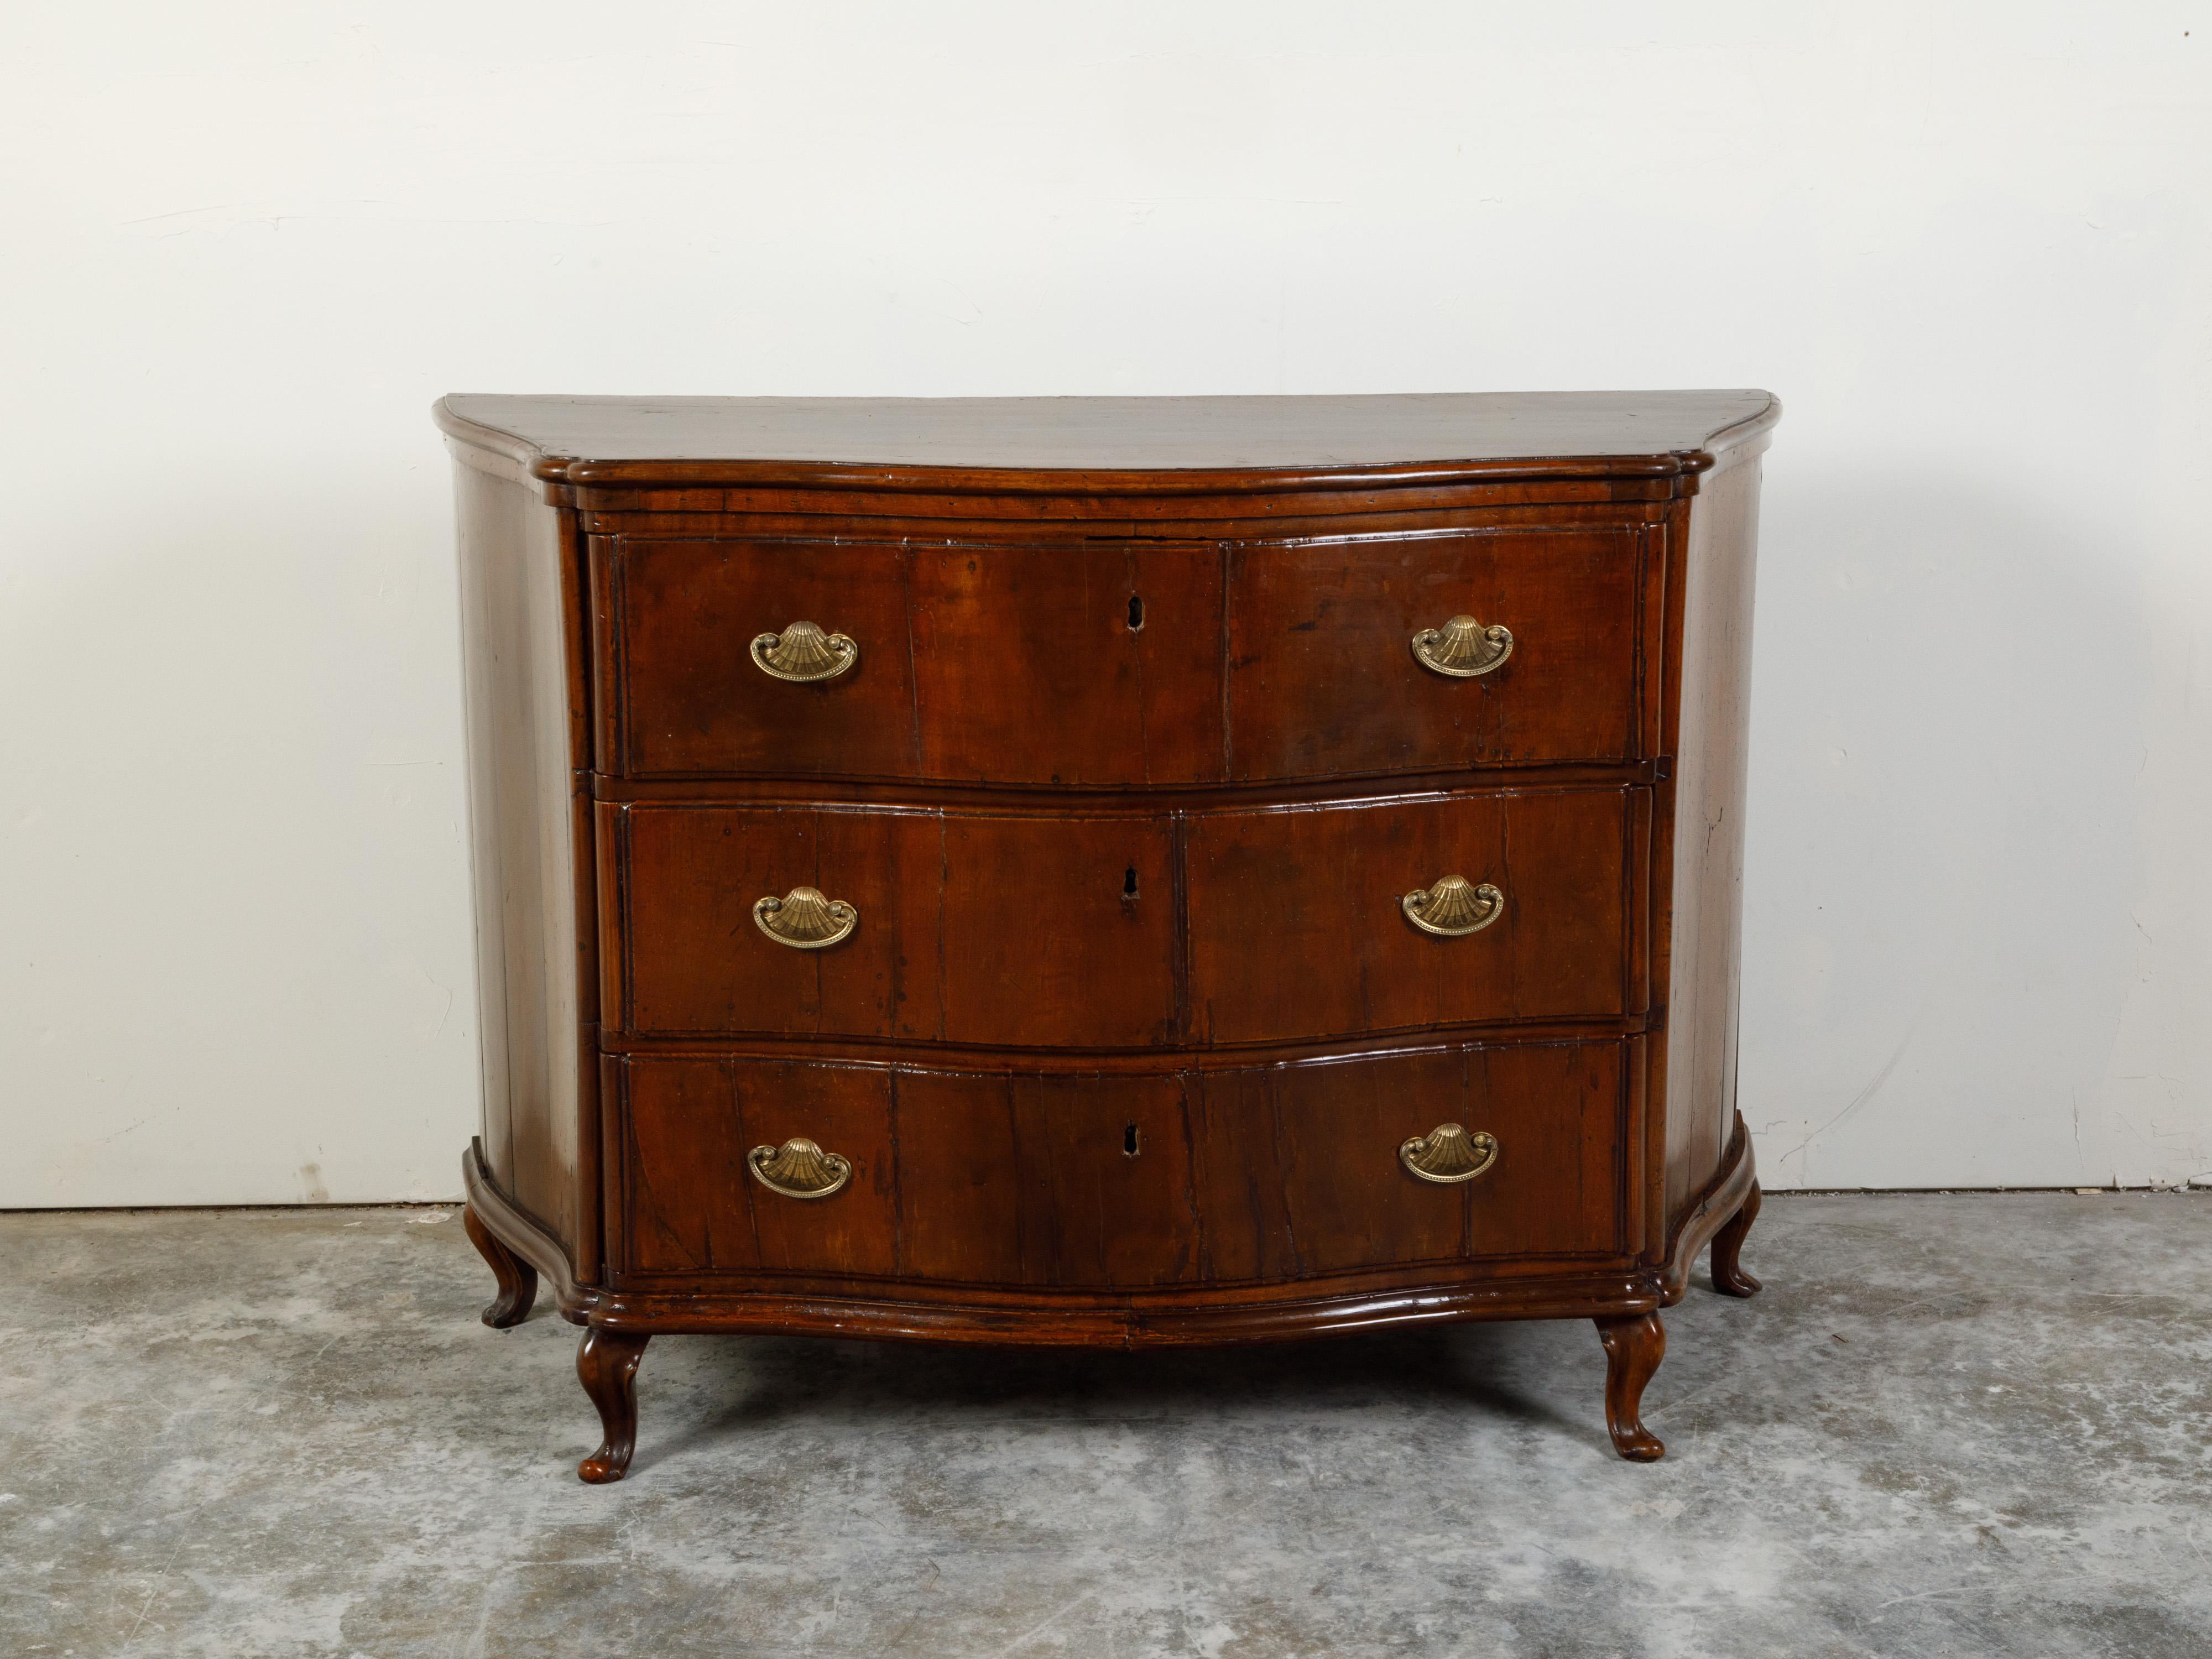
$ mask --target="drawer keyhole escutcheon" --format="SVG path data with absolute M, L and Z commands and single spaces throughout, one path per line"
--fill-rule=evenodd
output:
M 1436 1184 L 1455 1184 L 1474 1179 L 1488 1170 L 1496 1160 L 1499 1149 L 1498 1139 L 1486 1132 L 1469 1133 L 1458 1123 L 1445 1123 L 1425 1135 L 1407 1139 L 1398 1148 L 1398 1158 L 1407 1171 L 1421 1180 Z
M 1139 896 L 1139 884 L 1137 873 L 1133 865 L 1125 869 L 1122 896 L 1125 900 L 1133 900 Z
M 774 678 L 793 683 L 811 683 L 830 680 L 847 672 L 857 662 L 858 645 L 853 639 L 840 633 L 827 633 L 811 621 L 796 621 L 777 632 L 761 633 L 750 642 L 750 653 L 756 665 Z
M 1401 901 L 1403 914 L 1421 931 L 1438 937 L 1460 937 L 1476 933 L 1493 923 L 1503 912 L 1504 896 L 1499 888 L 1487 882 L 1476 885 L 1456 873 L 1445 876 L 1427 889 L 1407 893 Z
M 1426 629 L 1414 634 L 1410 641 L 1412 653 L 1423 667 L 1449 678 L 1472 678 L 1486 674 L 1502 665 L 1511 654 L 1515 641 L 1510 629 L 1501 625 L 1483 626 L 1475 617 L 1463 614 L 1453 617 L 1440 629 Z
M 1127 629 L 1133 632 L 1142 630 L 1145 623 L 1143 602 L 1140 596 L 1133 595 L 1128 602 L 1127 617 Z
M 1132 1122 L 1125 1127 L 1122 1151 L 1125 1157 L 1133 1158 L 1139 1153 L 1139 1132 L 1137 1126 Z
M 815 887 L 801 886 L 792 890 L 781 899 L 765 895 L 752 906 L 753 917 L 761 932 L 777 943 L 798 949 L 822 949 L 839 943 L 852 933 L 859 920 L 856 908 L 844 901 L 830 899 Z
M 842 1155 L 825 1152 L 811 1139 L 795 1137 L 777 1146 L 766 1145 L 752 1148 L 746 1159 L 753 1176 L 763 1186 L 782 1196 L 802 1200 L 828 1198 L 845 1187 L 853 1171 L 850 1161 Z

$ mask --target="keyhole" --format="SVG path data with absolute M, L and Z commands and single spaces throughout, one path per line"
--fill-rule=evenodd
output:
M 1133 595 L 1128 602 L 1127 627 L 1131 632 L 1140 630 L 1144 625 L 1144 608 L 1140 596 Z
M 1125 900 L 1133 899 L 1139 896 L 1138 875 L 1132 865 L 1125 870 L 1124 884 L 1121 894 Z
M 1136 1124 L 1131 1123 L 1125 1127 L 1124 1139 L 1122 1150 L 1124 1156 L 1133 1158 L 1139 1155 L 1139 1132 Z

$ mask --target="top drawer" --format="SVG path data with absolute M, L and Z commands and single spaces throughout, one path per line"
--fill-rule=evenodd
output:
M 834 541 L 657 540 L 595 538 L 592 549 L 600 771 L 640 776 L 735 775 L 1111 787 L 1217 782 L 1224 775 L 1220 708 L 1221 551 L 1214 544 L 1054 543 L 981 547 Z M 827 653 L 791 632 L 801 622 L 852 643 Z M 779 643 L 756 652 L 754 641 L 767 633 Z
M 1635 525 L 1483 530 L 1237 544 L 1105 541 L 924 546 L 866 541 L 594 538 L 592 545 L 599 770 L 623 775 L 824 777 L 1116 789 L 1446 771 L 1490 763 L 1632 761 L 1651 752 L 1644 665 L 1656 648 L 1656 561 Z M 1458 659 L 1435 636 L 1468 617 L 1481 629 Z
M 1644 533 L 1635 526 L 1504 530 L 1243 546 L 1233 550 L 1230 575 L 1228 715 L 1233 781 L 1449 769 L 1483 763 L 1628 761 L 1647 754 L 1640 720 L 1646 623 L 1656 640 L 1658 605 L 1641 603 L 1653 571 Z M 1468 617 L 1479 626 L 1459 653 L 1431 635 Z

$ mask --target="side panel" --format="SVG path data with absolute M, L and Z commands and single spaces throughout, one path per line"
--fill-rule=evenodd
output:
M 582 635 L 574 515 L 544 503 L 528 483 L 484 471 L 472 455 L 457 454 L 459 556 L 483 1091 L 483 1138 L 493 1175 L 507 1194 L 562 1242 L 581 1280 L 598 1278 L 596 1030 L 586 999 L 596 988 L 595 933 L 589 921 L 591 860 L 581 760 L 588 717 L 580 662 Z
M 1680 572 L 1680 689 L 1668 688 L 1668 746 L 1674 757 L 1671 886 L 1671 933 L 1664 932 L 1668 1015 L 1663 1048 L 1666 1155 L 1665 1212 L 1670 1223 L 1717 1170 L 1731 1129 L 1735 1107 L 1741 940 L 1741 900 L 1759 465 L 1753 457 L 1709 477 L 1691 502 L 1684 553 L 1669 572 Z

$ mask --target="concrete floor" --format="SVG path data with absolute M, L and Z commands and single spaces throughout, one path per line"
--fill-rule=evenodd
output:
M 1218 1354 L 1044 1356 L 771 1340 L 666 1338 L 645 1358 L 638 1460 L 624 1485 L 588 1489 L 571 1472 L 596 1429 L 571 1371 L 574 1333 L 546 1313 L 504 1334 L 476 1322 L 492 1286 L 450 1210 L 0 1214 L 8 1293 L 0 1356 L 0 1653 L 100 1656 L 851 1655 L 1554 1656 L 2026 1656 L 2203 1658 L 2212 1652 L 2212 1197 L 2148 1195 L 1771 1197 L 1745 1257 L 1769 1289 L 1749 1304 L 1696 1290 L 1668 1318 L 1669 1351 L 1644 1409 L 1669 1456 L 1638 1468 L 1610 1455 L 1600 1406 L 1602 1357 L 1588 1324 L 1492 1326 Z

